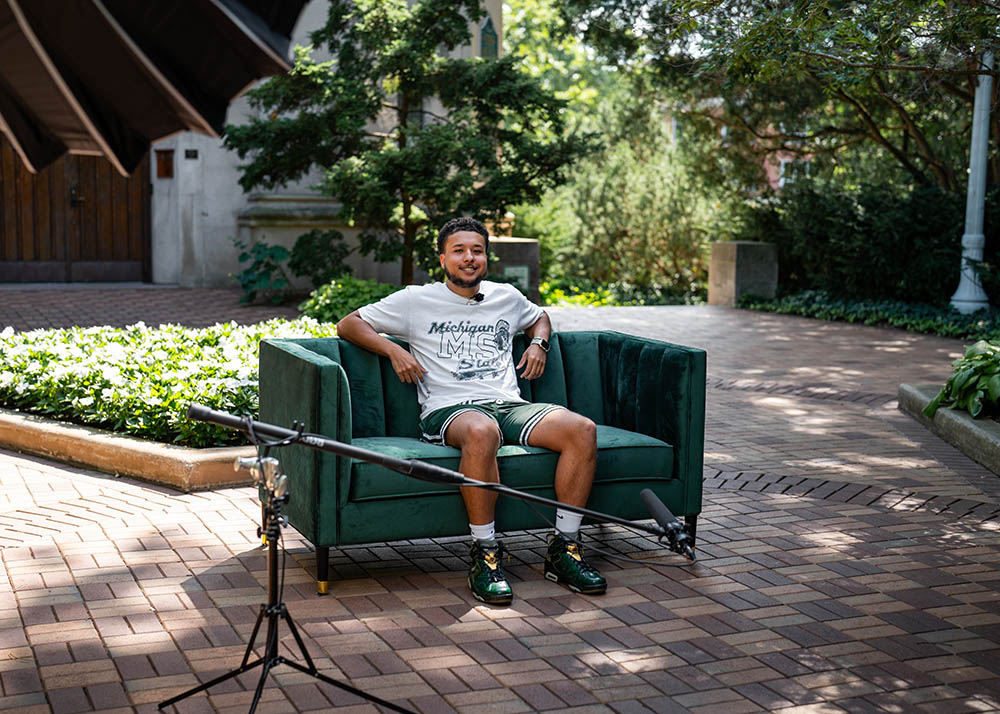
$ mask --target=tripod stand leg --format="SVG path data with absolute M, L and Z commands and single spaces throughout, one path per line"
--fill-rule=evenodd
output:
M 240 667 L 196 687 L 188 690 L 159 704 L 158 709 L 162 709 L 190 696 L 213 687 L 217 684 L 239 675 L 265 662 L 265 658 L 261 658 L 248 665 L 249 658 L 252 653 L 255 641 L 265 614 L 265 606 L 262 605 L 244 655 Z M 268 668 L 265 667 L 265 677 Z
M 289 613 L 286 608 L 282 610 L 281 614 L 288 626 L 299 648 L 304 660 L 307 662 L 308 668 L 314 674 L 317 670 L 297 629 Z
M 283 659 L 278 654 L 278 637 L 279 613 L 284 611 L 282 604 L 277 606 L 270 606 L 266 608 L 268 621 L 265 649 L 262 659 L 263 663 L 262 671 L 256 687 L 253 699 L 248 714 L 253 714 L 260 700 L 266 680 L 271 669 Z M 266 609 L 262 607 L 262 615 Z
M 281 614 L 299 647 L 301 653 L 308 666 L 304 666 L 279 656 L 280 662 L 331 685 L 335 686 L 380 705 L 393 711 L 405 714 L 414 714 L 409 710 L 402 708 L 390 702 L 380 699 L 355 688 L 326 676 L 318 671 L 287 609 L 283 607 Z
M 220 683 L 240 675 L 265 662 L 262 657 L 249 664 L 245 664 L 235 670 L 229 672 L 162 702 L 157 707 L 161 710 L 171 705 L 188 697 L 211 688 Z
M 413 711 L 403 708 L 391 702 L 387 701 L 344 683 L 331 678 L 315 670 L 303 666 L 296 662 L 282 659 L 282 663 L 311 676 L 321 681 L 344 690 L 359 697 L 395 712 L 402 714 L 414 714 Z
M 252 652 L 253 646 L 265 614 L 265 606 L 261 605 L 253 630 L 249 639 L 248 643 L 241 666 L 245 666 Z

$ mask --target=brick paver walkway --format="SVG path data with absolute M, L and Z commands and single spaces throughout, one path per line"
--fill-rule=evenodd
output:
M 699 562 L 688 568 L 649 540 L 622 528 L 590 527 L 587 535 L 603 548 L 659 562 L 652 567 L 594 557 L 611 584 L 604 597 L 573 596 L 541 578 L 543 532 L 509 534 L 516 599 L 512 608 L 489 608 L 472 601 L 464 585 L 463 538 L 350 547 L 336 553 L 332 597 L 316 598 L 312 591 L 313 550 L 293 531 L 284 532 L 289 554 L 285 598 L 321 671 L 419 712 L 790 712 L 1000 712 L 1000 480 L 896 411 L 894 397 L 898 382 L 943 382 L 960 343 L 893 331 L 712 308 L 552 309 L 559 329 L 612 328 L 709 349 L 705 510 L 699 522 Z M 259 508 L 251 488 L 187 495 L 0 451 L 0 709 L 20 712 L 155 711 L 157 702 L 238 664 L 264 592 L 265 562 L 255 531 Z M 132 314 L 114 291 L 43 292 L 47 326 L 113 307 L 121 322 L 241 319 L 208 292 L 193 291 L 185 313 L 170 315 L 178 301 L 171 290 L 137 289 L 147 301 Z M 270 678 L 260 711 L 377 711 L 355 698 L 280 666 Z M 247 711 L 257 671 L 178 705 L 178 712 Z M 11 313 L 5 299 L 28 291 L 0 291 L 0 328 Z M 284 654 L 298 659 L 287 632 L 282 629 Z

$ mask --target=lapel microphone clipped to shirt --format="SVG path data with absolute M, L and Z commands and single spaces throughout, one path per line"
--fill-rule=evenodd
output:
M 476 294 L 467 300 L 467 305 L 472 305 L 481 303 L 484 299 L 484 294 L 480 292 Z

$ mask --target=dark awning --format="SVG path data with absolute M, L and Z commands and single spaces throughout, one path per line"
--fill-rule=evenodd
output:
M 258 78 L 289 70 L 289 36 L 306 0 L 0 0 L 0 127 L 30 170 L 37 171 L 68 152 L 105 156 L 125 176 L 138 165 L 151 143 L 184 129 L 219 137 L 230 101 Z

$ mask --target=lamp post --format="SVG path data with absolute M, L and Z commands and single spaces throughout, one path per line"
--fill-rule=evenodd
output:
M 985 240 L 983 225 L 989 130 L 989 118 L 992 88 L 992 74 L 980 74 L 975 95 L 971 143 L 965 230 L 962 240 L 963 250 L 959 285 L 950 302 L 960 313 L 967 314 L 989 306 L 988 298 L 975 271 L 975 264 L 983 260 Z M 993 52 L 987 49 L 982 56 L 982 67 L 989 72 L 993 67 Z

